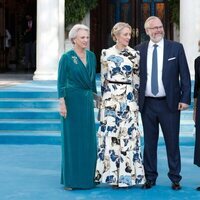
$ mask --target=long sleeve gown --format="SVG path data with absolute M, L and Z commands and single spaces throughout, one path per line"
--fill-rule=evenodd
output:
M 62 160 L 61 183 L 66 187 L 81 189 L 85 189 L 94 187 L 94 177 L 96 162 L 96 134 L 94 116 L 94 112 L 93 93 L 96 93 L 95 74 L 96 76 L 96 56 L 90 51 L 86 50 L 86 56 L 87 64 L 84 65 L 74 50 L 71 50 L 62 56 L 59 63 L 57 88 L 58 86 L 58 98 L 64 97 L 67 108 L 67 119 L 61 118 L 62 151 Z

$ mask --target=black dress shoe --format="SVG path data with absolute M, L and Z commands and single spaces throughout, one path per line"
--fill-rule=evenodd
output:
M 119 186 L 117 185 L 112 185 L 112 188 L 115 189 L 119 189 Z
M 199 191 L 200 191 L 200 187 L 197 187 L 196 190 Z
M 177 182 L 173 182 L 171 187 L 172 187 L 173 190 L 180 190 L 181 188 L 181 187 L 180 183 Z
M 156 185 L 156 182 L 155 181 L 147 180 L 143 186 L 142 185 L 142 189 L 149 189 Z
M 68 187 L 64 187 L 64 190 L 70 191 L 74 190 L 72 188 Z

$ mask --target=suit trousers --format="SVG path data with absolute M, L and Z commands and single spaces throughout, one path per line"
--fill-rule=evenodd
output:
M 200 94 L 199 94 L 197 99 L 197 103 L 196 118 L 196 122 L 197 122 L 195 126 L 196 127 L 195 136 L 195 141 L 194 156 L 194 164 L 198 166 L 199 168 L 200 166 L 200 122 L 199 124 L 200 116 Z
M 156 181 L 158 175 L 157 166 L 157 151 L 159 135 L 159 127 L 161 127 L 166 147 L 167 156 L 169 169 L 168 175 L 169 179 L 173 182 L 179 182 L 182 178 L 180 174 L 181 168 L 181 164 L 179 144 L 179 140 L 180 118 L 180 112 L 177 105 L 177 112 L 171 112 L 168 107 L 167 103 L 166 98 L 158 98 L 146 97 L 145 100 L 143 109 L 141 113 L 144 133 L 144 164 L 146 179 L 153 181 Z

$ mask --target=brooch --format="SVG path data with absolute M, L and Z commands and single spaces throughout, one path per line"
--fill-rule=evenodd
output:
M 78 61 L 76 56 L 72 56 L 72 59 L 75 64 L 78 64 Z

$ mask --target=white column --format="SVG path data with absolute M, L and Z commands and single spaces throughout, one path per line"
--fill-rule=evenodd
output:
M 36 70 L 33 77 L 34 80 L 57 80 L 57 74 L 58 62 L 60 57 L 64 50 L 64 0 L 38 0 L 37 3 L 37 38 L 36 61 Z
M 184 46 L 184 47 L 188 61 L 189 66 L 192 80 L 194 77 L 194 59 L 199 55 L 198 48 L 198 42 L 200 39 L 200 10 L 199 12 L 200 5 L 200 1 L 198 0 L 189 1 L 187 0 L 180 0 L 180 41 Z

